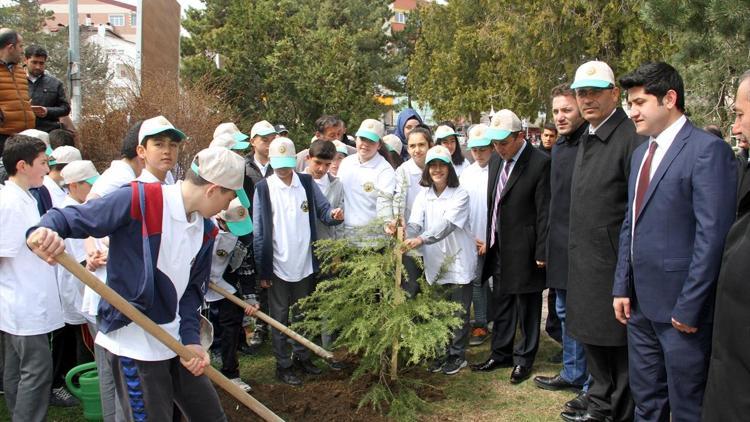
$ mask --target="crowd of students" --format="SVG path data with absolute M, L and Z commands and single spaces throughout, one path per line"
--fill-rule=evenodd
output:
M 267 339 L 269 328 L 258 322 L 250 339 L 246 339 L 243 320 L 260 308 L 284 325 L 301 317 L 295 304 L 312 293 L 321 276 L 315 250 L 316 240 L 345 238 L 367 247 L 371 236 L 393 236 L 399 226 L 406 228 L 403 287 L 411 298 L 419 292 L 418 277 L 446 286 L 447 298 L 463 306 L 463 324 L 455 330 L 441 357 L 427 364 L 429 371 L 453 376 L 467 366 L 466 345 L 487 339 L 488 320 L 495 322 L 491 358 L 471 368 L 480 372 L 513 365 L 511 383 L 523 382 L 529 376 L 539 342 L 541 301 L 547 242 L 551 162 L 554 176 L 559 169 L 570 202 L 574 169 L 560 170 L 560 155 L 565 141 L 587 144 L 621 110 L 617 107 L 586 131 L 584 108 L 553 101 L 558 128 L 563 136 L 552 150 L 552 159 L 523 140 L 519 118 L 510 110 L 499 111 L 488 123 L 469 128 L 466 146 L 472 160 L 466 158 L 457 132 L 450 122 L 441 123 L 433 132 L 410 108 L 399 115 L 395 134 L 387 136 L 381 120 L 365 119 L 351 138 L 340 118 L 321 116 L 308 149 L 298 152 L 285 127 L 259 120 L 247 135 L 231 121 L 217 126 L 211 143 L 193 157 L 181 181 L 173 177 L 180 145 L 187 136 L 161 115 L 133 124 L 123 138 L 121 154 L 102 174 L 70 144 L 51 148 L 49 134 L 31 129 L 8 138 L 1 158 L 10 178 L 0 188 L 0 329 L 3 341 L 5 398 L 13 421 L 45 420 L 52 388 L 60 388 L 59 378 L 75 363 L 91 358 L 86 346 L 93 344 L 105 420 L 171 420 L 176 409 L 191 420 L 225 420 L 225 416 L 213 386 L 203 374 L 213 355 L 220 360 L 221 372 L 246 391 L 252 390 L 239 372 L 238 353 L 255 350 Z M 185 362 L 60 266 L 44 265 L 64 250 L 196 355 Z M 304 346 L 290 341 L 279 330 L 270 329 L 278 381 L 300 386 L 302 376 L 322 373 Z M 633 419 L 633 406 L 625 385 L 589 398 L 583 393 L 584 407 L 563 412 L 564 420 Z M 556 90 L 552 98 L 603 95 L 616 88 L 610 68 L 599 61 L 583 64 L 573 86 Z M 646 67 L 624 81 L 633 99 L 645 85 L 647 94 L 665 96 L 671 123 L 686 121 L 670 108 L 684 92 L 667 84 L 669 94 L 651 93 L 653 69 Z M 539 387 L 552 389 L 602 387 L 601 369 L 588 366 L 573 379 L 549 378 L 536 379 Z M 612 320 L 628 321 L 631 310 L 618 308 L 620 296 L 632 295 L 633 276 L 618 275 Z M 565 351 L 566 363 L 615 353 L 612 348 L 597 349 L 587 343 L 586 353 Z M 246 311 L 207 288 L 210 281 L 251 304 Z M 215 329 L 211 354 L 201 336 L 207 324 L 203 315 L 209 313 Z M 636 394 L 636 419 L 648 420 L 648 399 Z M 728 231 L 735 204 L 727 198 L 731 211 L 723 210 L 718 238 Z M 621 251 L 641 247 L 642 234 L 634 229 Z M 47 334 L 69 328 L 65 343 L 49 345 Z M 641 113 L 647 100 L 633 102 L 640 129 L 651 115 Z M 723 161 L 729 148 L 702 134 L 699 142 L 715 145 Z M 601 180 L 627 196 L 627 171 L 620 186 Z M 655 137 L 665 128 L 648 127 L 637 134 Z M 630 225 L 630 201 L 623 199 L 623 214 Z M 735 194 L 731 176 L 720 192 Z M 683 411 L 680 395 L 674 397 L 672 411 Z M 616 165 L 628 168 L 633 148 Z M 673 390 L 671 374 L 657 380 Z M 512 351 L 517 322 L 522 336 Z M 54 350 L 75 355 L 53 360 Z M 333 333 L 323 335 L 323 346 L 330 346 Z M 511 258 L 527 250 L 528 262 Z M 661 66 L 656 79 L 671 72 Z M 341 363 L 332 361 L 331 370 L 341 369 Z M 565 294 L 557 311 L 565 311 Z M 611 280 L 606 297 L 612 303 Z M 633 263 L 617 271 L 633 271 Z M 706 275 L 715 284 L 716 272 Z

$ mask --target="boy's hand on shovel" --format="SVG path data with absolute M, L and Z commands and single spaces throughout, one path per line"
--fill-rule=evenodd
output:
M 27 239 L 27 246 L 37 255 L 42 259 L 51 265 L 56 264 L 55 257 L 57 256 L 65 251 L 65 247 L 64 240 L 55 232 L 47 228 L 41 227 L 35 230 Z
M 203 375 L 204 370 L 210 363 L 210 359 L 208 355 L 204 349 L 200 345 L 194 344 L 186 345 L 186 347 L 192 351 L 196 356 L 191 359 L 188 362 L 181 358 L 180 361 L 185 368 L 195 376 Z

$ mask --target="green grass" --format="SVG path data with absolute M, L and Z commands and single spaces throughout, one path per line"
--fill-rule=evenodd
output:
M 560 420 L 559 415 L 563 404 L 575 396 L 573 392 L 550 392 L 535 387 L 531 379 L 517 385 L 511 385 L 509 381 L 510 369 L 502 369 L 489 373 L 475 373 L 466 368 L 456 375 L 449 377 L 439 375 L 435 377 L 446 398 L 442 400 L 428 404 L 428 410 L 420 419 L 424 421 L 549 421 Z M 268 345 L 255 357 L 242 357 L 240 361 L 240 369 L 242 376 L 256 388 L 262 388 L 262 384 L 276 383 L 274 376 L 275 363 Z M 543 334 L 534 370 L 534 375 L 553 375 L 559 371 L 559 365 L 547 363 L 547 359 L 559 350 L 559 346 Z M 49 413 L 49 422 L 83 421 L 82 409 L 78 408 L 67 409 L 51 407 Z M 482 361 L 488 356 L 489 340 L 480 347 L 468 348 L 467 359 L 471 362 Z M 7 421 L 9 417 L 4 400 L 0 400 L 0 421 Z

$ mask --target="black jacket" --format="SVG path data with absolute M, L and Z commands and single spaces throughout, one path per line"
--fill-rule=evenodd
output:
M 750 202 L 750 175 L 745 161 L 745 175 L 740 184 L 737 219 L 729 232 L 725 245 L 717 287 L 713 330 L 712 351 L 703 406 L 703 421 L 710 422 L 744 420 L 750 411 L 750 397 L 747 393 L 747 387 L 750 383 L 750 306 L 750 290 L 747 285 L 750 278 Z
M 547 286 L 556 289 L 567 289 L 568 267 L 568 249 L 570 209 L 570 197 L 573 172 L 580 139 L 588 129 L 588 123 L 584 122 L 579 128 L 569 135 L 560 137 L 553 147 L 551 155 L 550 182 L 550 203 L 547 245 Z
M 62 127 L 59 122 L 59 118 L 69 115 L 71 109 L 70 104 L 65 94 L 63 83 L 52 75 L 45 73 L 34 82 L 29 79 L 28 83 L 29 93 L 32 105 L 37 105 L 47 107 L 47 114 L 44 118 L 36 117 L 36 129 L 48 132 Z
M 499 235 L 494 245 L 487 253 L 483 269 L 483 279 L 493 276 L 493 295 L 504 294 L 517 294 L 539 292 L 545 288 L 544 270 L 537 268 L 535 260 L 543 261 L 546 259 L 547 227 L 549 200 L 549 183 L 550 159 L 528 143 L 515 164 L 501 195 L 498 217 Z M 489 163 L 487 242 L 491 239 L 491 224 L 497 186 L 504 161 L 497 155 L 493 155 Z
M 604 346 L 623 346 L 627 344 L 625 325 L 615 320 L 612 304 L 613 300 L 612 291 L 618 251 L 620 231 L 628 205 L 628 182 L 632 152 L 647 139 L 637 134 L 633 123 L 621 108 L 617 108 L 613 115 L 597 129 L 596 135 L 585 134 L 581 139 L 574 167 L 571 192 L 569 243 L 569 268 L 567 284 L 566 319 L 566 330 L 571 336 L 585 344 Z

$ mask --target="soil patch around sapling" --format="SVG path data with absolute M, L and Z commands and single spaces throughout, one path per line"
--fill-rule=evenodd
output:
M 341 371 L 333 371 L 327 368 L 321 376 L 305 376 L 303 386 L 297 387 L 279 383 L 253 384 L 253 390 L 250 394 L 279 416 L 287 421 L 304 421 L 308 422 L 329 421 L 387 421 L 392 420 L 383 415 L 388 413 L 388 406 L 384 404 L 382 415 L 369 404 L 358 409 L 360 401 L 376 381 L 375 376 L 364 376 L 354 382 L 350 381 L 355 366 L 351 359 L 347 359 L 348 367 Z M 445 399 L 443 388 L 445 381 L 444 377 L 437 376 L 426 372 L 421 366 L 404 372 L 402 376 L 407 377 L 415 387 L 418 396 L 427 402 L 441 401 Z M 232 422 L 247 421 L 261 421 L 259 417 L 224 391 L 216 389 L 228 419 Z M 321 368 L 326 366 L 322 363 L 317 363 Z

